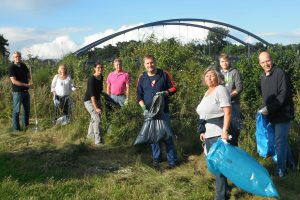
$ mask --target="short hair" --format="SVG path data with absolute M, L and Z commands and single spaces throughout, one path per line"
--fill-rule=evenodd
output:
M 115 58 L 114 61 L 114 63 L 118 63 L 117 62 L 121 64 L 122 64 L 122 62 L 121 58 Z
M 221 53 L 219 56 L 219 60 L 222 59 L 230 60 L 229 56 L 225 53 Z
M 214 73 L 217 77 L 218 81 L 218 85 L 223 85 L 224 83 L 224 77 L 222 73 L 221 73 L 219 69 L 214 66 L 213 67 L 212 65 L 208 67 L 204 70 L 202 78 L 202 82 L 205 86 L 205 75 L 209 72 L 211 71 L 214 72 Z
M 259 62 L 260 55 L 264 53 L 268 55 L 271 61 L 272 59 L 270 53 L 267 51 L 262 51 L 260 52 L 259 52 L 258 56 L 258 60 Z
M 68 72 L 67 68 L 65 64 L 61 64 L 60 66 L 59 64 L 58 70 L 58 74 L 60 74 L 61 70 L 64 69 L 67 76 Z
M 13 56 L 17 55 L 21 56 L 21 52 L 17 51 L 16 50 L 13 54 Z
M 155 61 L 155 57 L 154 56 L 150 54 L 146 54 L 143 59 L 145 61 L 147 59 L 153 59 L 151 60 Z

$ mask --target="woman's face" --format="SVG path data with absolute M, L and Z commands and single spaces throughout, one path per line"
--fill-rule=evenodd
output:
M 100 65 L 98 65 L 94 68 L 95 72 L 96 77 L 97 76 L 101 75 L 104 69 L 104 67 Z
M 207 86 L 210 87 L 216 87 L 218 84 L 218 78 L 214 71 L 208 71 L 205 75 L 204 79 Z
M 61 68 L 60 73 L 60 75 L 65 76 L 66 74 L 66 69 L 65 68 Z

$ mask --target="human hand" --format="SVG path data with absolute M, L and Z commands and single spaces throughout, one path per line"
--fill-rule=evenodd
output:
M 124 105 L 128 105 L 128 101 L 129 101 L 127 97 L 124 102 Z
M 143 116 L 146 116 L 149 112 L 147 109 L 143 111 Z
M 266 116 L 267 114 L 268 116 L 268 111 L 266 106 L 262 108 L 257 112 L 259 113 Z
M 227 130 L 222 130 L 221 137 L 221 138 L 225 140 L 229 140 L 229 135 Z
M 96 108 L 95 110 L 97 114 L 101 114 L 102 111 L 101 108 Z
M 143 105 L 141 107 L 143 111 L 143 114 L 144 116 L 149 113 L 149 112 L 146 107 L 147 106 Z
M 204 142 L 205 140 L 205 134 L 203 133 L 201 133 L 199 139 L 200 137 L 200 141 Z
M 162 92 L 157 92 L 156 95 L 168 96 L 169 92 L 168 94 L 168 91 L 160 91 Z
M 30 81 L 27 85 L 28 88 L 33 88 L 34 86 L 32 82 Z

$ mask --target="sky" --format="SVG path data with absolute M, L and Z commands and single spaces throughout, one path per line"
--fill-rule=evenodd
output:
M 148 1 L 138 0 L 0 0 L 0 34 L 8 41 L 11 54 L 15 51 L 21 51 L 24 58 L 30 55 L 45 59 L 59 59 L 70 52 L 74 52 L 84 46 L 111 34 L 140 25 L 162 20 L 184 18 L 208 19 L 234 25 L 257 35 L 270 43 L 289 44 L 300 44 L 300 14 L 299 16 L 300 0 L 253 0 L 249 1 L 241 0 L 155 0 Z M 110 44 L 114 45 L 119 42 L 135 39 L 141 41 L 145 40 L 150 34 L 154 33 L 158 39 L 174 37 L 185 43 L 195 39 L 200 42 L 206 40 L 207 30 L 183 26 L 158 26 L 138 30 L 127 33 L 104 43 L 100 47 Z M 222 27 L 229 30 L 231 34 L 246 42 L 253 43 L 258 42 L 249 36 L 238 32 L 228 27 Z M 217 25 L 200 22 L 197 24 L 212 27 Z M 232 39 L 228 38 L 229 42 L 236 43 Z

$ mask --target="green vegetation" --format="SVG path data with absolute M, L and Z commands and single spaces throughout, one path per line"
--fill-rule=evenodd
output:
M 159 41 L 152 37 L 143 43 L 137 42 L 118 43 L 117 48 L 110 46 L 103 49 L 97 49 L 86 56 L 78 58 L 72 55 L 66 56 L 60 63 L 66 64 L 75 82 L 79 89 L 72 94 L 73 108 L 71 123 L 65 126 L 52 126 L 51 119 L 53 111 L 52 98 L 50 92 L 50 83 L 57 70 L 59 63 L 45 63 L 37 58 L 31 58 L 25 62 L 31 64 L 33 72 L 34 91 L 36 100 L 39 131 L 34 132 L 31 126 L 27 131 L 15 135 L 11 133 L 11 109 L 10 82 L 6 76 L 2 76 L 0 82 L 0 121 L 1 125 L 0 134 L 0 199 L 158 199 L 213 199 L 215 183 L 213 176 L 208 172 L 196 130 L 198 116 L 195 109 L 206 89 L 201 83 L 201 75 L 204 69 L 209 65 L 217 62 L 213 57 L 208 56 L 204 46 L 196 43 L 182 44 L 174 39 Z M 167 170 L 167 163 L 163 162 L 162 171 L 157 171 L 151 167 L 151 159 L 149 146 L 144 145 L 133 147 L 132 144 L 140 129 L 143 122 L 141 110 L 135 101 L 135 89 L 137 77 L 144 69 L 142 65 L 142 56 L 147 53 L 154 54 L 157 60 L 157 66 L 169 70 L 173 77 L 179 90 L 171 99 L 171 109 L 173 130 L 177 137 L 176 142 L 180 165 L 173 170 Z M 91 69 L 87 61 L 101 59 L 105 65 L 105 78 L 113 68 L 111 61 L 116 55 L 121 57 L 125 69 L 130 73 L 132 78 L 129 105 L 120 109 L 111 109 L 104 107 L 101 126 L 105 139 L 106 145 L 96 148 L 91 141 L 85 138 L 90 117 L 83 105 L 82 101 L 85 90 L 87 76 L 91 74 Z M 231 45 L 223 48 L 233 53 L 236 58 L 233 64 L 241 72 L 245 89 L 241 96 L 244 127 L 240 139 L 241 147 L 258 159 L 272 173 L 274 169 L 274 165 L 271 160 L 258 158 L 256 151 L 255 138 L 255 113 L 261 106 L 261 98 L 258 91 L 259 77 L 262 71 L 257 60 L 257 52 L 253 52 L 250 57 L 245 56 L 246 50 L 239 46 Z M 299 56 L 297 52 L 299 45 L 282 46 L 276 45 L 269 49 L 276 63 L 287 71 L 293 82 L 296 117 L 292 124 L 290 135 L 290 140 L 295 158 L 299 163 L 300 97 L 300 81 Z M 298 171 L 289 174 L 282 179 L 272 177 L 282 199 L 287 200 L 300 199 L 300 177 Z M 233 188 L 231 192 L 231 199 L 241 199 L 262 200 L 267 198 L 255 196 L 242 191 L 231 184 Z M 33 127 L 35 118 L 32 105 L 31 122 Z M 6 63 L 1 63 L 0 69 L 6 69 Z

